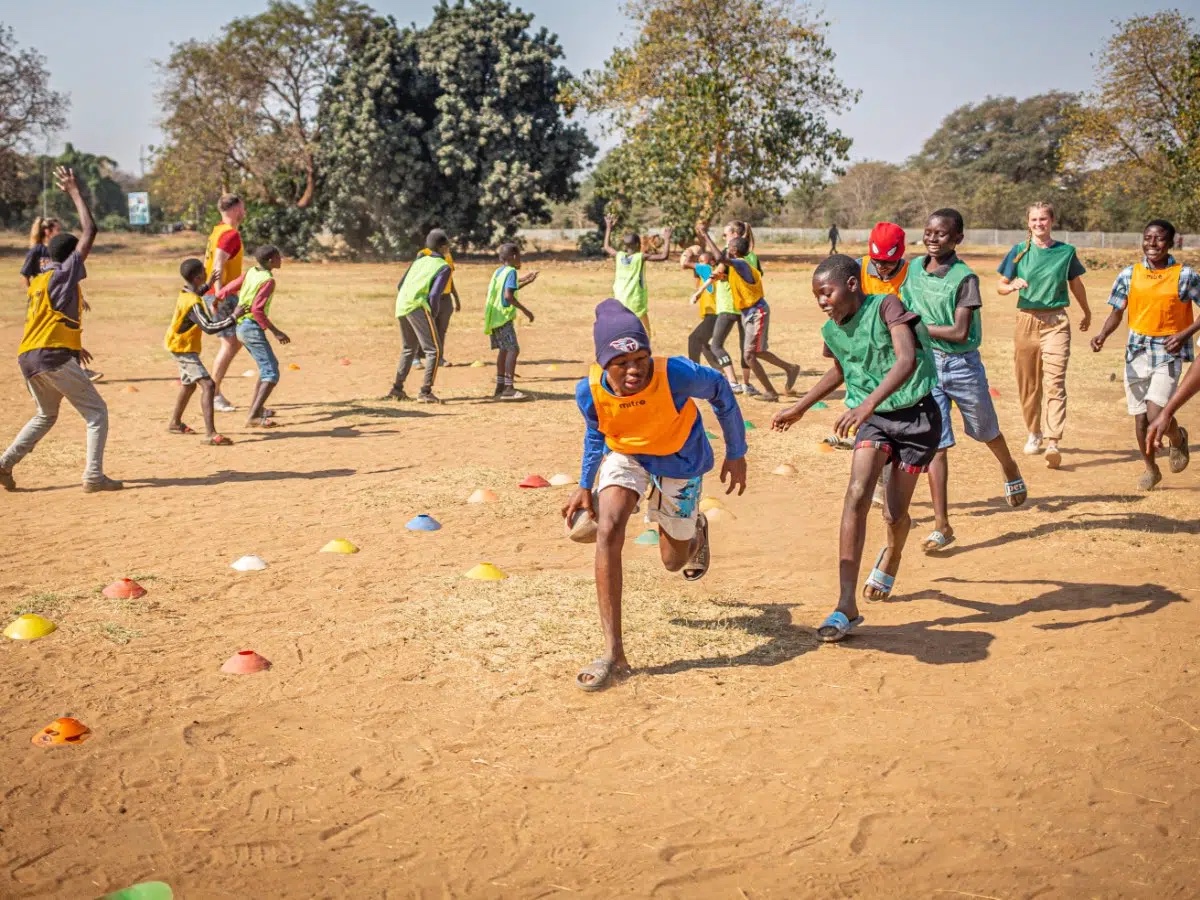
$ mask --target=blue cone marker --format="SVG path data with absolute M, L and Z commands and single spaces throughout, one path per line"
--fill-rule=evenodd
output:
M 409 521 L 406 525 L 407 529 L 413 531 L 433 532 L 441 529 L 441 524 L 430 516 L 425 514 L 421 514 Z

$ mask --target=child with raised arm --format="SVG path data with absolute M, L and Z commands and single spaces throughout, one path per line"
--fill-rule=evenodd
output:
M 1127 309 L 1129 314 L 1128 338 L 1125 349 L 1125 390 L 1129 414 L 1135 418 L 1135 435 L 1146 468 L 1138 483 L 1139 490 L 1150 491 L 1163 479 L 1157 460 L 1157 444 L 1164 436 L 1169 442 L 1171 472 L 1180 473 L 1189 465 L 1188 432 L 1173 419 L 1179 404 L 1173 404 L 1185 363 L 1194 361 L 1193 336 L 1200 328 L 1200 321 L 1194 316 L 1193 304 L 1200 304 L 1200 276 L 1191 267 L 1178 264 L 1170 254 L 1176 234 L 1171 222 L 1157 218 L 1147 224 L 1142 235 L 1143 261 L 1122 270 L 1115 281 L 1108 303 L 1113 309 L 1090 344 L 1094 352 L 1100 352 L 1109 336 L 1119 327 Z M 1148 438 L 1148 423 L 1161 421 L 1153 440 Z M 1197 366 L 1192 365 L 1188 379 L 1193 378 Z
M 259 373 L 246 424 L 251 427 L 273 428 L 277 425 L 264 405 L 277 385 L 280 376 L 277 358 L 266 336 L 269 331 L 282 346 L 290 343 L 290 338 L 268 318 L 276 287 L 275 272 L 282 264 L 281 252 L 274 245 L 264 245 L 255 254 L 257 264 L 243 278 L 238 297 L 237 338 L 250 354 L 258 367 Z
M 824 260 L 813 273 L 812 286 L 819 307 L 830 318 L 822 327 L 824 355 L 832 360 L 832 367 L 800 401 L 774 416 L 771 428 L 785 432 L 816 403 L 845 383 L 847 410 L 834 426 L 838 437 L 855 434 L 851 473 L 841 518 L 839 564 L 840 593 L 837 607 L 818 628 L 817 637 L 824 642 L 838 642 L 862 623 L 855 596 L 873 490 L 885 465 L 894 468 L 887 487 L 884 515 L 889 539 L 862 588 L 866 600 L 884 600 L 891 594 L 911 525 L 909 506 L 919 475 L 927 470 L 935 456 L 941 431 L 941 413 L 932 393 L 937 381 L 929 335 L 919 316 L 907 310 L 895 294 L 863 294 L 858 262 L 840 253 Z
M 1027 487 L 1002 433 L 990 393 L 987 375 L 978 349 L 982 341 L 981 298 L 978 276 L 957 256 L 956 249 L 964 237 L 964 220 L 957 210 L 946 208 L 937 210 L 929 216 L 923 234 L 927 255 L 913 260 L 899 294 L 907 308 L 921 317 L 932 341 L 937 380 L 933 393 L 941 414 L 941 433 L 936 455 L 930 467 L 930 489 L 935 519 L 934 528 L 922 545 L 927 554 L 944 549 L 956 539 L 948 513 L 948 450 L 956 444 L 950 412 L 952 402 L 959 410 L 967 436 L 986 445 L 1003 471 L 1005 500 L 1011 508 L 1020 507 L 1027 498 Z
M 692 271 L 694 276 L 696 289 L 689 302 L 698 306 L 700 321 L 688 336 L 688 358 L 693 362 L 699 363 L 703 357 L 714 368 L 720 368 L 710 345 L 717 317 L 714 281 L 712 277 L 713 271 L 711 254 L 694 244 L 686 250 L 681 258 L 681 268 Z
M 718 248 L 704 226 L 697 227 L 697 235 L 708 247 L 718 262 L 716 276 L 728 280 L 735 307 L 740 313 L 745 335 L 743 350 L 745 361 L 763 386 L 763 393 L 751 395 L 767 402 L 776 402 L 779 398 L 762 364 L 764 360 L 783 370 L 786 378 L 785 393 L 791 393 L 801 370 L 799 365 L 784 361 L 768 349 L 770 308 L 765 299 L 761 272 L 745 259 L 750 250 L 749 238 L 743 236 L 733 237 L 725 251 Z
M 606 647 L 605 655 L 578 672 L 576 686 L 593 692 L 631 672 L 624 648 L 621 621 L 623 577 L 622 556 L 626 526 L 649 488 L 649 517 L 659 525 L 661 559 L 665 568 L 695 582 L 706 574 L 710 561 L 707 520 L 699 508 L 703 476 L 715 463 L 696 400 L 709 401 L 721 425 L 726 446 L 720 481 L 728 482 L 726 492 L 744 492 L 746 477 L 745 423 L 729 386 L 720 373 L 682 357 L 652 357 L 649 337 L 639 318 L 614 298 L 598 304 L 593 331 L 596 363 L 576 387 L 576 401 L 586 425 L 580 485 L 562 511 L 569 524 L 581 510 L 598 522 L 595 567 L 598 603 Z
M 215 383 L 201 360 L 202 334 L 217 335 L 237 322 L 233 311 L 223 319 L 215 320 L 210 317 L 204 299 L 211 286 L 205 279 L 205 267 L 201 259 L 189 258 L 180 265 L 180 273 L 185 283 L 178 296 L 170 325 L 164 340 L 165 349 L 172 353 L 178 366 L 181 386 L 167 431 L 178 434 L 193 434 L 193 430 L 181 420 L 191 398 L 199 386 L 201 393 L 201 408 L 206 431 L 206 443 L 218 446 L 231 445 L 232 441 L 216 431 L 214 417 Z M 217 292 L 216 298 L 219 304 L 238 291 L 243 281 L 240 276 Z
M 616 216 L 606 215 L 604 246 L 606 254 L 616 259 L 616 270 L 612 295 L 639 317 L 648 334 L 651 330 L 648 308 L 648 291 L 645 275 L 645 262 L 665 261 L 669 258 L 672 229 L 666 228 L 662 231 L 663 245 L 660 251 L 652 256 L 643 253 L 641 236 L 633 232 L 626 233 L 622 239 L 622 248 L 619 252 L 611 243 L 612 229 L 617 221 Z
M 493 399 L 512 401 L 525 400 L 527 395 L 515 389 L 514 376 L 520 350 L 515 327 L 515 319 L 518 311 L 522 312 L 530 322 L 534 322 L 534 314 L 521 304 L 518 297 L 519 290 L 534 282 L 539 275 L 536 271 L 519 278 L 521 259 L 519 247 L 513 243 L 506 243 L 497 248 L 501 265 L 493 274 L 489 286 L 484 312 L 484 333 L 489 336 L 491 349 L 497 350 L 496 384 Z
M 82 226 L 82 238 L 65 232 L 54 235 L 47 247 L 51 265 L 30 280 L 23 335 L 18 350 L 18 365 L 38 410 L 0 457 L 0 486 L 11 492 L 17 488 L 11 471 L 55 425 L 62 400 L 66 399 L 87 422 L 87 459 L 83 479 L 84 493 L 121 490 L 123 484 L 104 475 L 103 460 L 108 430 L 108 409 L 83 368 L 92 358 L 82 345 L 82 318 L 85 310 L 79 285 L 87 276 L 85 264 L 98 232 L 90 210 L 71 169 L 58 167 L 54 174 L 56 184 L 71 198 Z

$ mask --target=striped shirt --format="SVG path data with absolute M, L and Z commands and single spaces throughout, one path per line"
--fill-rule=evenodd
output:
M 1194 358 L 1193 343 L 1190 339 L 1181 349 L 1179 354 L 1173 354 L 1166 350 L 1167 337 L 1153 337 L 1139 334 L 1131 329 L 1128 334 L 1126 358 L 1130 359 L 1142 352 L 1150 354 L 1151 365 L 1156 367 L 1177 358 L 1190 363 Z M 1200 306 L 1200 275 L 1188 265 L 1182 265 L 1179 278 L 1179 295 L 1182 302 L 1191 302 Z M 1134 266 L 1128 266 L 1120 272 L 1111 290 L 1108 305 L 1123 312 L 1127 307 Z M 1168 256 L 1166 268 L 1176 265 L 1175 258 Z M 1147 260 L 1143 259 L 1143 265 L 1151 269 Z

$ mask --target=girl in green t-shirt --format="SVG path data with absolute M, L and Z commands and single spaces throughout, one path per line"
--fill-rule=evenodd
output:
M 1071 329 L 1066 309 L 1069 305 L 1069 294 L 1075 297 L 1081 311 L 1079 330 L 1086 333 L 1090 325 L 1091 314 L 1082 277 L 1086 270 L 1079 261 L 1073 246 L 1053 240 L 1054 209 L 1051 203 L 1038 201 L 1028 209 L 1029 238 L 1012 248 L 999 267 L 1000 281 L 998 292 L 1003 296 L 1018 292 L 1018 308 L 1014 339 L 1016 379 L 1025 421 L 1029 435 L 1023 451 L 1029 455 L 1040 454 L 1045 439 L 1045 458 L 1049 468 L 1056 469 L 1061 463 L 1061 453 L 1058 445 L 1063 435 L 1066 418 L 1066 372 L 1070 351 Z M 1043 435 L 1043 381 L 1045 397 L 1045 431 Z

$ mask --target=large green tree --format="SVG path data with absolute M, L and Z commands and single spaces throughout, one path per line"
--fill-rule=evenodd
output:
M 549 222 L 551 203 L 571 199 L 577 192 L 576 176 L 595 151 L 582 126 L 570 122 L 562 103 L 563 88 L 572 78 L 559 63 L 564 54 L 556 36 L 542 28 L 532 32 L 533 17 L 502 0 L 439 0 L 431 24 L 418 35 L 419 70 L 437 84 L 436 113 L 426 138 L 439 178 L 436 220 L 464 242 L 486 246 L 514 234 L 519 224 Z
M 392 257 L 410 251 L 436 215 L 438 200 L 431 189 L 439 180 L 425 137 L 435 115 L 436 83 L 420 71 L 415 31 L 397 28 L 392 19 L 375 19 L 368 24 L 354 52 L 346 57 L 327 86 L 319 117 L 322 142 L 317 161 L 323 173 L 320 205 L 325 226 L 342 237 L 352 254 Z
M 600 71 L 586 73 L 576 92 L 587 110 L 604 115 L 624 141 L 613 156 L 627 191 L 641 201 L 661 208 L 671 223 L 679 226 L 716 217 L 734 196 L 754 206 L 773 209 L 782 205 L 782 188 L 846 160 L 851 141 L 830 124 L 829 117 L 848 108 L 858 97 L 841 83 L 833 69 L 834 55 L 824 39 L 824 24 L 812 20 L 804 7 L 786 0 L 630 0 L 625 8 L 637 31 L 630 45 L 617 48 Z
M 993 97 L 976 104 L 966 104 L 951 112 L 924 144 L 915 161 L 920 166 L 946 168 L 962 173 L 1002 176 L 1013 183 L 1047 185 L 1057 176 L 1061 163 L 1063 143 L 1071 128 L 1071 116 L 1078 103 L 1077 95 L 1060 92 L 1052 92 L 1019 100 L 1012 97 Z
M 1098 56 L 1095 86 L 1075 116 L 1066 149 L 1066 165 L 1087 180 L 1092 209 L 1102 205 L 1102 196 L 1115 190 L 1146 197 L 1158 213 L 1173 216 L 1178 227 L 1200 229 L 1200 35 L 1193 20 L 1175 9 L 1120 21 Z

